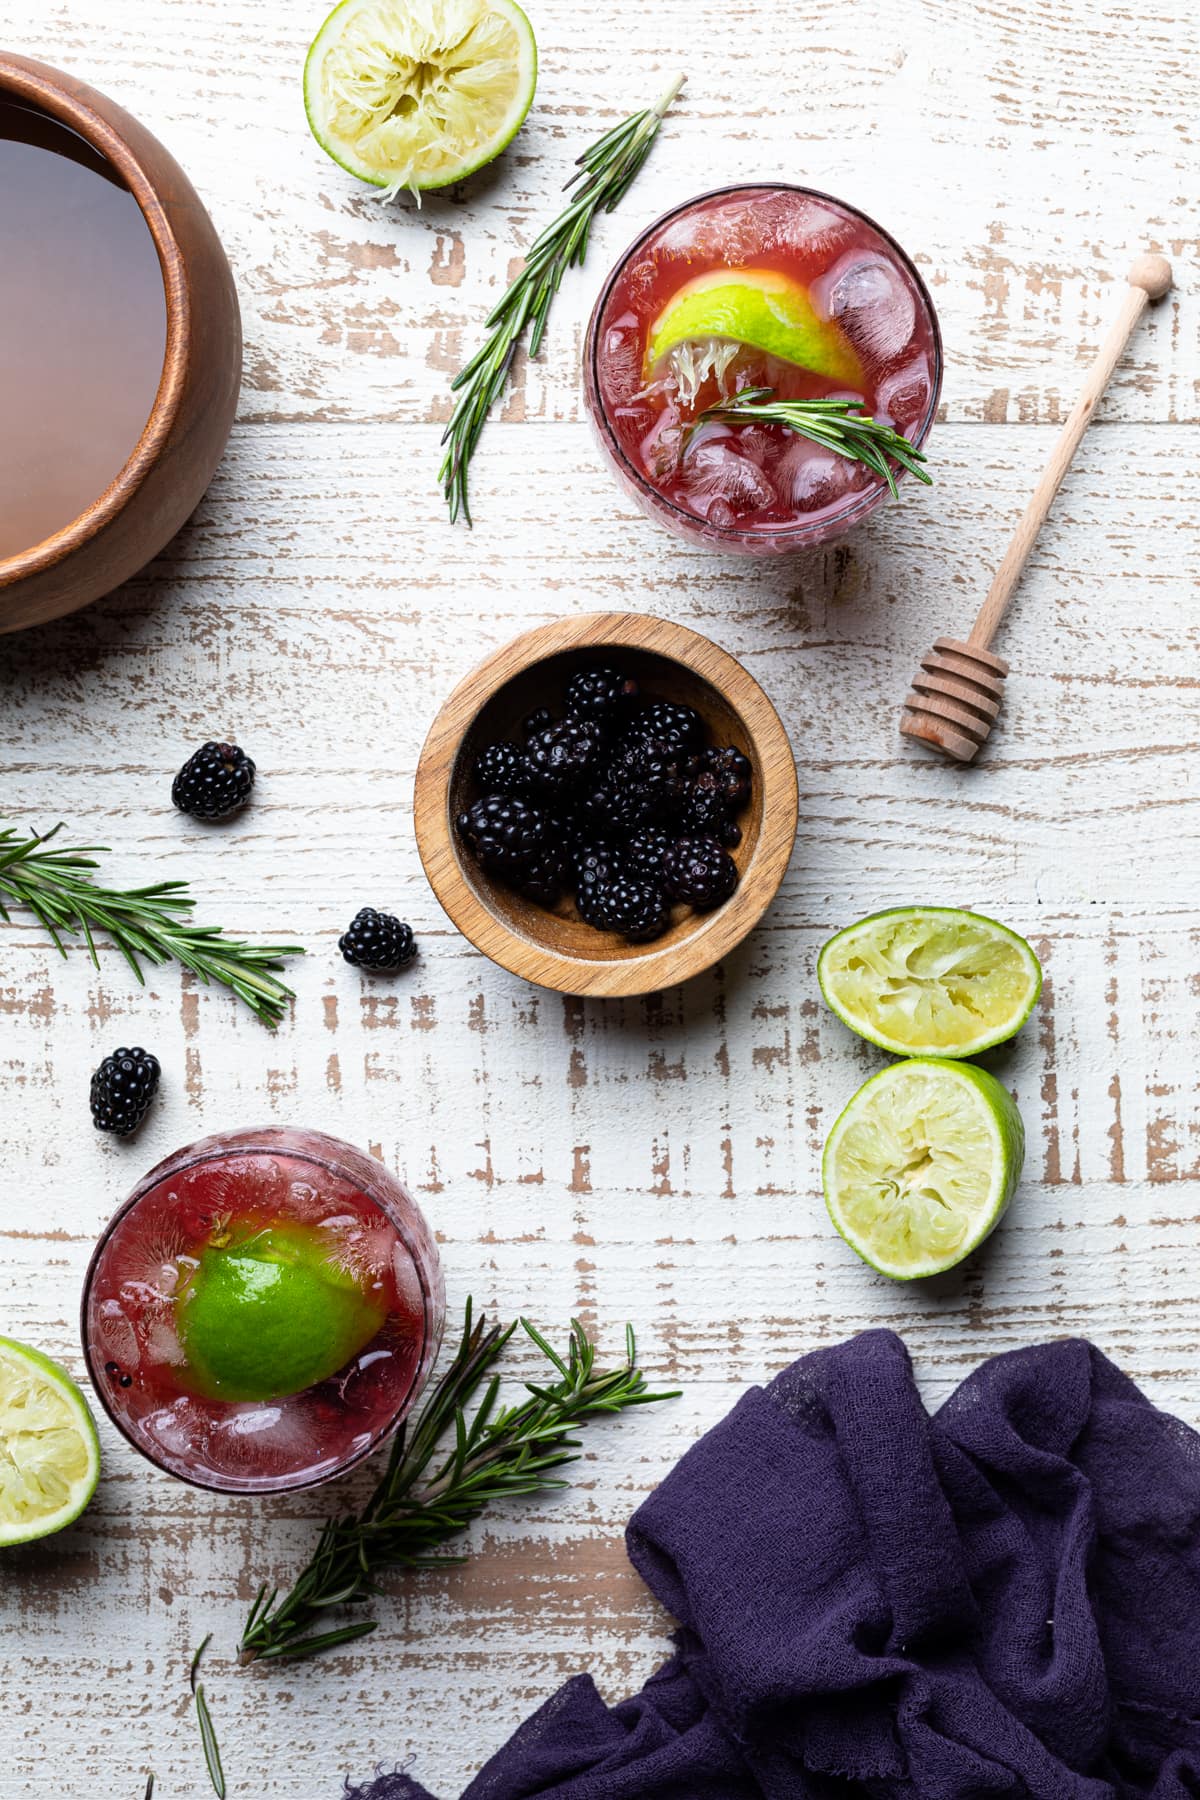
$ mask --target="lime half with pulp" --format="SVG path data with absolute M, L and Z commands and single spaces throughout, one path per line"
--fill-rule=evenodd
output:
M 668 301 L 649 330 L 644 367 L 649 376 L 674 349 L 686 342 L 720 339 L 743 344 L 860 391 L 865 377 L 858 355 L 838 324 L 817 314 L 805 285 L 773 269 L 738 268 L 709 271 L 686 282 Z
M 854 1032 L 881 1048 L 900 1055 L 927 1054 L 950 1058 L 969 1057 L 1012 1038 L 1028 1018 L 1041 992 L 1042 968 L 1030 945 L 1016 933 L 993 920 L 965 910 L 912 905 L 876 913 L 839 932 L 824 945 L 818 960 L 817 975 L 826 1003 Z
M 530 22 L 515 0 L 343 0 L 324 22 L 309 50 L 304 73 L 305 104 L 311 129 L 324 150 L 340 165 L 373 186 L 389 191 L 437 189 L 462 178 L 494 159 L 512 139 L 527 115 L 537 83 L 537 51 Z
M 893 1064 L 866 1082 L 838 1118 L 827 1140 L 823 1162 L 824 1195 L 834 1225 L 855 1251 L 877 1270 L 899 1281 L 929 1276 L 952 1268 L 977 1248 L 1002 1218 L 1019 1179 L 1024 1155 L 1024 1126 L 1012 1097 L 993 1076 L 972 1065 L 932 1058 L 915 1058 Z
M 78 1518 L 96 1490 L 100 1469 L 100 1448 L 96 1429 L 83 1394 L 64 1369 L 40 1353 L 8 1338 L 0 1338 L 0 1547 L 19 1544 L 57 1532 Z
M 328 1247 L 313 1230 L 280 1226 L 264 1230 L 239 1245 L 207 1247 L 177 1303 L 177 1328 L 186 1359 L 185 1384 L 203 1397 L 231 1402 L 266 1401 L 301 1392 L 338 1372 L 360 1352 L 383 1325 L 386 1310 L 367 1296 L 353 1275 L 331 1258 Z

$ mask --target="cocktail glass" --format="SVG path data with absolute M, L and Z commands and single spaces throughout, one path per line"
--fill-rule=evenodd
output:
M 879 505 L 889 490 L 882 476 L 776 424 L 695 422 L 702 411 L 747 387 L 769 387 L 778 399 L 852 399 L 920 447 L 935 417 L 942 376 L 941 339 L 933 302 L 916 268 L 894 239 L 859 211 L 823 193 L 795 185 L 735 186 L 702 195 L 668 212 L 636 239 L 608 276 L 591 316 L 584 353 L 585 397 L 601 447 L 624 485 L 648 514 L 690 539 L 739 554 L 776 554 L 796 551 L 842 535 Z M 687 284 L 723 270 L 740 273 L 760 288 L 768 312 L 773 293 L 801 291 L 826 338 L 842 348 L 840 378 L 715 334 L 695 347 L 681 379 L 680 364 L 646 361 L 656 324 Z
M 412 1407 L 434 1362 L 444 1322 L 444 1289 L 437 1250 L 427 1222 L 402 1184 L 380 1163 L 344 1143 L 314 1131 L 274 1127 L 209 1137 L 177 1152 L 146 1174 L 107 1226 L 90 1261 L 82 1302 L 83 1348 L 93 1386 L 113 1422 L 135 1448 L 162 1469 L 198 1486 L 233 1492 L 269 1493 L 307 1487 L 336 1477 L 362 1460 L 395 1430 Z M 268 1400 L 225 1400 L 200 1393 L 181 1338 L 178 1312 L 203 1255 L 219 1246 L 244 1246 L 281 1232 L 316 1246 L 382 1321 L 371 1337 L 333 1374 L 309 1387 Z

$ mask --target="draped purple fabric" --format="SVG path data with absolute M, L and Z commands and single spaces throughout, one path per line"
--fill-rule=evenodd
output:
M 1003 1354 L 978 1367 L 932 1419 L 922 1407 L 903 1342 L 881 1330 L 802 1358 L 764 1389 L 750 1390 L 634 1514 L 626 1536 L 632 1564 L 679 1624 L 674 1655 L 637 1696 L 609 1708 L 587 1675 L 576 1676 L 528 1720 L 464 1790 L 463 1800 L 1023 1800 L 1200 1800 L 1200 1436 L 1157 1409 L 1090 1343 L 1068 1340 Z M 350 1792 L 351 1800 L 432 1800 L 410 1775 L 394 1772 Z

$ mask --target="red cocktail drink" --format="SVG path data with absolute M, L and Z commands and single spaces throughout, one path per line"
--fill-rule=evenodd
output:
M 337 1475 L 364 1457 L 398 1425 L 414 1403 L 436 1354 L 444 1316 L 444 1294 L 436 1248 L 424 1217 L 401 1185 L 380 1163 L 319 1133 L 271 1128 L 210 1138 L 177 1153 L 146 1176 L 109 1225 L 91 1261 L 83 1298 L 83 1347 L 93 1385 L 114 1422 L 134 1446 L 159 1466 L 198 1485 L 230 1491 L 267 1492 L 304 1487 Z
M 592 314 L 585 353 L 586 395 L 601 443 L 622 480 L 646 511 L 684 535 L 740 553 L 779 553 L 826 541 L 875 508 L 889 490 L 881 475 L 774 422 L 697 422 L 701 413 L 747 389 L 767 389 L 779 400 L 850 400 L 919 447 L 930 429 L 941 388 L 941 346 L 934 306 L 917 271 L 898 245 L 860 212 L 810 189 L 772 185 L 733 188 L 700 197 L 663 217 L 636 241 L 609 277 Z

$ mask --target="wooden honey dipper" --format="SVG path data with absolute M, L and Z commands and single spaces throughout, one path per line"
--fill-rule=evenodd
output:
M 1172 267 L 1162 255 L 1144 254 L 1132 264 L 1120 310 L 1087 375 L 1079 397 L 1056 442 L 1044 472 L 1024 512 L 967 639 L 939 638 L 920 666 L 904 705 L 900 731 L 959 762 L 970 763 L 984 744 L 999 713 L 1009 664 L 990 648 L 1041 527 L 1095 409 L 1148 302 L 1160 300 L 1172 285 Z

